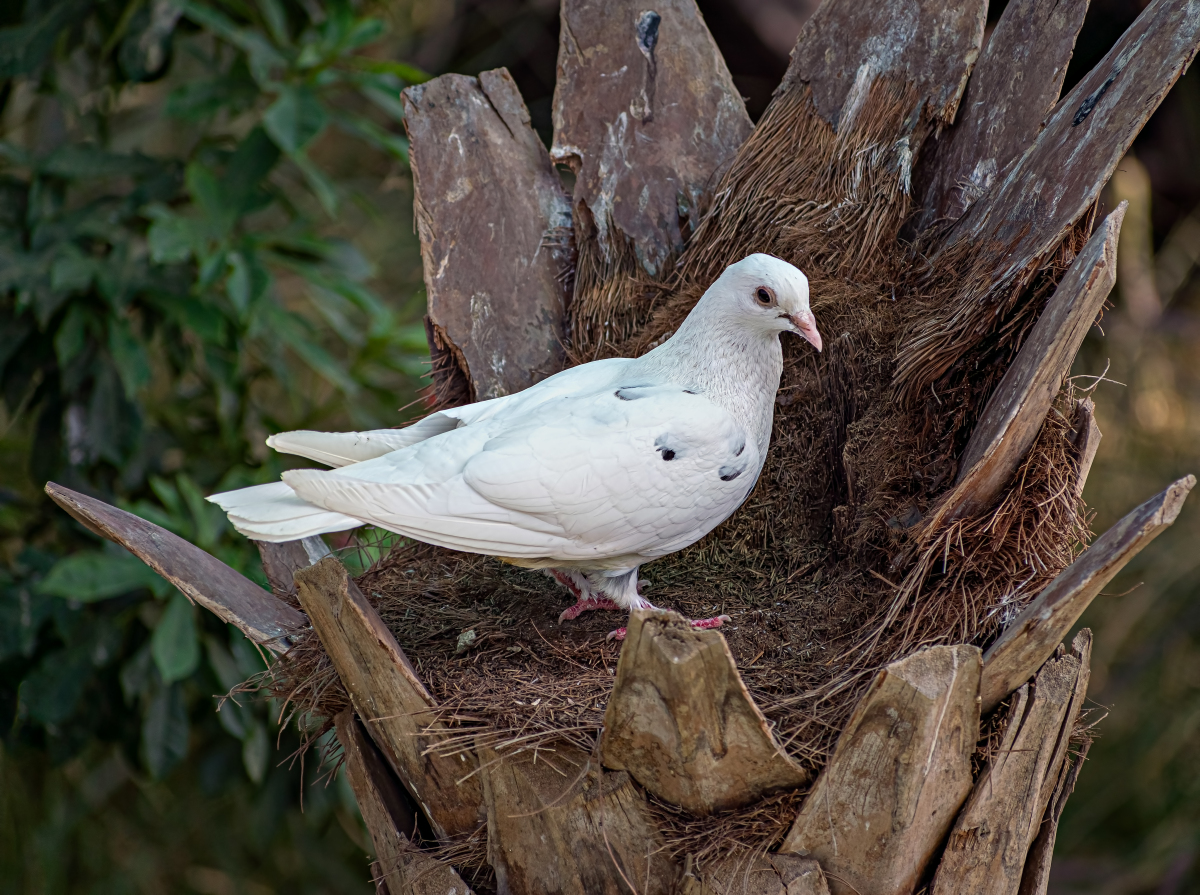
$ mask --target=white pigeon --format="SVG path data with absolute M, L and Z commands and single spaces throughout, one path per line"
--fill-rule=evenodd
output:
M 820 351 L 823 344 L 810 309 L 808 278 L 791 264 L 767 254 L 754 254 L 726 268 L 670 339 L 640 358 L 605 359 L 570 368 L 516 394 L 438 412 L 406 428 L 352 433 L 286 432 L 266 441 L 276 451 L 304 456 L 335 469 L 285 471 L 282 481 L 211 496 L 239 532 L 256 540 L 280 542 L 372 524 L 417 540 L 458 550 L 495 556 L 512 564 L 547 571 L 578 598 L 560 619 L 573 618 L 585 610 L 652 607 L 639 593 L 638 566 L 695 543 L 733 513 L 751 493 L 765 461 L 782 367 L 781 332 L 798 333 Z M 725 616 L 693 623 L 715 628 Z

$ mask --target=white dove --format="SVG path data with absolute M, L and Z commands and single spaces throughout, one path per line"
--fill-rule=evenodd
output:
M 527 568 L 544 570 L 574 593 L 577 603 L 562 613 L 560 621 L 594 608 L 633 610 L 653 606 L 639 594 L 638 566 L 695 543 L 733 513 L 751 493 L 765 461 L 782 367 L 781 332 L 798 333 L 820 351 L 823 344 L 810 309 L 808 278 L 791 264 L 767 254 L 753 254 L 728 267 L 705 293 L 672 337 L 642 357 L 598 360 L 568 369 L 516 394 L 438 412 L 406 428 L 352 433 L 286 432 L 268 438 L 269 447 L 323 463 L 336 469 L 285 471 L 280 482 L 212 495 L 239 532 L 253 539 L 279 542 L 371 524 L 423 542 L 494 557 Z M 692 622 L 714 628 L 727 617 Z

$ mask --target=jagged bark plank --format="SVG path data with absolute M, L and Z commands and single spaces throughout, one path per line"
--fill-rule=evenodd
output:
M 477 777 L 468 776 L 477 768 L 473 755 L 463 752 L 450 756 L 423 753 L 441 727 L 430 711 L 436 704 L 388 629 L 337 559 L 331 556 L 294 574 L 300 601 L 361 718 L 402 781 L 427 814 L 438 840 L 473 834 L 482 824 L 482 794 Z
M 1089 474 L 1101 441 L 1102 434 L 1095 420 L 1095 404 L 1089 397 L 1076 401 L 1076 412 L 1073 430 L 1074 434 L 1073 439 L 1078 460 L 1078 469 L 1074 491 L 1076 499 L 1081 497 Z
M 701 877 L 686 874 L 681 881 L 678 895 L 774 895 L 829 895 L 829 889 L 823 872 L 816 860 L 783 854 L 774 854 L 744 862 L 736 861 L 724 866 L 718 872 L 705 874 Z
M 913 122 L 919 119 L 922 108 L 928 117 L 946 125 L 954 116 L 982 43 L 987 3 L 976 0 L 960 4 L 943 0 L 891 0 L 877 5 L 856 0 L 825 0 L 805 23 L 795 46 L 780 92 L 791 90 L 801 82 L 809 84 L 817 111 L 840 131 L 847 128 L 864 101 L 872 81 L 882 78 L 910 82 L 918 96 Z
M 663 272 L 663 264 L 683 247 L 682 219 L 695 226 L 704 193 L 721 164 L 731 158 L 752 128 L 741 98 L 693 0 L 666 0 L 652 5 L 625 0 L 597 3 L 586 0 L 564 0 L 561 6 L 560 48 L 553 110 L 554 126 L 553 158 L 572 167 L 577 175 L 574 192 L 577 238 L 597 240 L 605 262 L 624 249 L 610 244 L 612 235 L 631 241 L 638 263 L 653 276 Z M 582 208 L 590 220 L 580 221 Z
M 472 78 L 452 73 L 404 90 L 405 125 L 410 137 L 416 213 L 428 299 L 431 349 L 443 362 L 437 365 L 435 386 L 441 400 L 482 400 L 519 391 L 557 371 L 561 362 L 566 277 L 571 262 L 569 246 L 570 205 L 548 154 L 531 126 L 526 106 L 506 69 L 496 69 Z M 465 375 L 469 388 L 454 379 Z
M 1015 0 L 1005 8 L 969 80 L 957 121 L 926 147 L 913 178 L 923 211 L 917 223 L 919 230 L 938 221 L 958 219 L 971 204 L 990 187 L 1000 172 L 1032 143 L 1059 95 L 1076 38 L 1088 7 L 1088 0 L 1047 3 L 1040 0 Z
M 1126 204 L 1120 204 L 1097 229 L 1060 282 L 1022 348 L 988 402 L 961 459 L 959 481 L 934 518 L 930 528 L 937 529 L 941 523 L 968 516 L 989 506 L 1007 483 L 1033 443 L 1087 333 L 1095 321 L 1115 281 L 1118 238 Z
M 1025 608 L 986 652 L 980 690 L 983 714 L 989 712 L 1007 696 L 1027 681 L 1052 653 L 1092 600 L 1126 563 L 1175 520 L 1196 480 L 1190 474 L 1122 518 L 1061 573 Z
M 417 808 L 395 778 L 352 710 L 346 709 L 335 718 L 335 728 L 344 751 L 346 773 L 375 848 L 377 885 L 382 884 L 390 895 L 445 895 L 450 892 L 468 895 L 471 891 L 453 868 L 419 849 L 413 842 L 417 831 Z
M 810 775 L 788 757 L 775 740 L 767 722 L 745 688 L 724 637 L 716 630 L 697 630 L 674 612 L 640 610 L 633 612 L 618 663 L 614 686 L 606 709 L 600 756 L 606 768 L 628 771 L 637 782 L 659 798 L 699 815 L 750 804 L 768 793 L 806 783 Z
M 70 515 L 94 533 L 123 546 L 176 587 L 192 601 L 239 628 L 252 641 L 276 653 L 284 652 L 291 644 L 291 635 L 307 626 L 307 620 L 303 614 L 282 602 L 224 563 L 187 541 L 156 525 L 108 504 L 50 482 L 45 487 L 46 493 Z
M 1002 741 L 986 772 L 976 784 L 952 830 L 934 880 L 932 895 L 957 895 L 968 892 L 978 895 L 1018 895 L 1029 850 L 1041 827 L 1044 815 L 1063 774 L 1067 749 L 1088 685 L 1091 635 L 1085 630 L 1074 640 L 1075 653 L 1049 660 L 1038 673 L 1032 688 L 1024 684 L 1014 696 Z
M 254 542 L 259 551 L 262 566 L 273 592 L 282 600 L 294 605 L 298 598 L 293 576 L 296 571 L 316 563 L 332 552 L 321 536 L 311 536 L 300 540 L 278 543 L 259 541 Z
M 645 802 L 625 772 L 605 772 L 583 751 L 563 743 L 549 748 L 502 757 L 489 747 L 478 750 L 487 812 L 488 858 L 497 875 L 498 890 L 516 895 L 540 895 L 551 891 L 560 895 L 625 895 L 632 890 L 645 895 L 666 895 L 673 893 L 679 870 L 664 854 L 662 838 L 646 812 Z
M 839 738 L 833 756 L 804 803 L 780 850 L 818 859 L 834 895 L 906 895 L 913 892 L 937 848 L 941 845 L 972 785 L 970 761 L 978 737 L 980 653 L 976 647 L 959 645 L 933 647 L 888 665 L 876 677 Z
M 1046 257 L 1095 202 L 1098 195 L 1138 132 L 1200 48 L 1200 19 L 1193 0 L 1154 0 L 1095 68 L 1058 105 L 1035 143 L 988 194 L 974 204 L 955 226 L 944 243 L 948 248 L 964 241 L 997 247 L 995 281 L 1014 281 L 1037 260 Z

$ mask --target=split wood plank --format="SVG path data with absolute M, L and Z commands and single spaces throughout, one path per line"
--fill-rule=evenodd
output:
M 957 121 L 926 146 L 913 177 L 923 210 L 917 224 L 918 231 L 938 221 L 957 220 L 972 203 L 990 188 L 999 174 L 1032 143 L 1058 98 L 1075 42 L 1088 7 L 1088 0 L 1067 0 L 1050 4 L 1037 0 L 1015 0 L 1006 6 L 968 83 Z
M 1147 6 L 1108 54 L 1057 106 L 1033 145 L 985 197 L 974 203 L 949 234 L 939 254 L 963 242 L 1002 248 L 994 254 L 1000 266 L 993 274 L 994 283 L 1011 283 L 1031 274 L 1035 262 L 1048 256 L 1090 208 L 1141 128 L 1200 48 L 1200 19 L 1193 0 L 1155 0 Z
M 385 886 L 388 895 L 445 895 L 450 892 L 469 895 L 471 891 L 453 868 L 419 849 L 413 842 L 417 832 L 417 808 L 395 779 L 386 762 L 351 709 L 345 709 L 335 717 L 335 728 L 344 751 L 347 776 L 374 844 L 377 861 L 376 883 Z
M 1076 751 L 1063 766 L 1058 785 L 1044 816 L 1040 830 L 1031 847 L 1027 857 L 1019 895 L 1047 895 L 1050 870 L 1059 822 L 1067 800 L 1073 791 L 1091 745 L 1091 738 L 1086 738 L 1076 746 Z
M 970 645 L 934 646 L 887 666 L 876 676 L 839 738 L 831 760 L 820 775 L 779 851 L 815 857 L 825 872 L 833 895 L 910 895 L 939 847 L 972 787 L 971 756 L 978 738 L 980 650 Z
M 443 404 L 487 399 L 519 391 L 558 371 L 561 364 L 567 276 L 570 266 L 570 204 L 545 147 L 531 127 L 528 111 L 507 69 L 484 72 L 477 79 L 451 73 L 406 89 L 402 94 L 415 190 L 415 207 L 428 300 L 431 349 L 443 363 L 435 364 L 435 389 Z
M 1076 449 L 1078 468 L 1074 492 L 1075 499 L 1081 498 L 1089 474 L 1101 441 L 1102 434 L 1095 420 L 1095 404 L 1090 398 L 1077 400 L 1072 442 Z
M 474 833 L 482 824 L 482 793 L 477 777 L 470 776 L 477 767 L 473 756 L 466 751 L 447 756 L 427 751 L 442 727 L 431 710 L 437 705 L 374 608 L 369 604 L 340 561 L 331 556 L 294 574 L 300 601 L 351 698 L 354 707 L 409 792 L 413 794 L 430 821 L 436 837 L 443 842 Z
M 674 892 L 679 870 L 665 855 L 661 834 L 647 812 L 644 799 L 625 772 L 604 772 L 590 755 L 576 747 L 561 743 L 502 757 L 488 746 L 478 749 L 487 810 L 488 859 L 496 874 L 499 891 L 518 895 L 540 895 L 551 891 L 560 895 L 627 895 L 631 890 L 642 895 L 667 895 Z
M 1038 673 L 1032 685 L 1023 685 L 1015 694 L 1001 742 L 986 772 L 982 775 L 957 818 L 937 870 L 932 889 L 933 895 L 956 895 L 967 891 L 979 895 L 1018 895 L 1029 850 L 1039 832 L 1046 810 L 1062 777 L 1068 745 L 1087 691 L 1091 638 L 1087 630 L 1076 637 L 1073 653 L 1049 660 Z
M 809 84 L 817 111 L 840 131 L 846 130 L 865 101 L 871 84 L 879 79 L 904 81 L 913 87 L 918 98 L 911 119 L 914 126 L 923 113 L 942 124 L 951 123 L 982 45 L 987 4 L 978 0 L 958 4 L 947 0 L 890 0 L 881 4 L 864 3 L 859 0 L 825 0 L 804 24 L 792 53 L 791 62 L 777 94 L 791 91 L 799 83 Z
M 264 572 L 275 595 L 289 604 L 298 605 L 298 596 L 293 576 L 296 571 L 314 564 L 332 553 L 319 534 L 295 541 L 279 542 L 254 541 L 259 553 Z
M 636 610 L 631 616 L 606 711 L 600 747 L 602 763 L 609 768 L 628 771 L 640 785 L 663 800 L 699 815 L 747 805 L 774 791 L 798 787 L 808 781 L 809 774 L 788 757 L 772 735 L 769 724 L 748 693 L 724 637 L 716 630 L 698 630 L 676 613 L 657 610 Z
M 303 614 L 279 600 L 238 572 L 198 547 L 157 525 L 103 502 L 50 482 L 44 488 L 53 501 L 93 533 L 123 546 L 178 589 L 190 600 L 237 627 L 252 641 L 276 653 L 282 653 L 291 646 L 292 635 L 308 626 Z
M 557 80 L 553 104 L 554 138 L 550 156 L 576 173 L 574 199 L 577 239 L 596 239 L 606 262 L 614 258 L 610 229 L 631 241 L 638 261 L 652 277 L 664 273 L 664 264 L 684 247 L 681 219 L 696 227 L 704 194 L 722 164 L 731 158 L 753 128 L 744 104 L 694 0 L 664 0 L 651 6 L 630 0 L 597 3 L 586 0 L 562 0 Z
M 938 530 L 944 522 L 966 517 L 989 507 L 1012 476 L 1034 442 L 1087 333 L 1095 321 L 1115 281 L 1117 245 L 1127 202 L 1120 204 L 1097 229 L 1063 277 L 1022 348 L 987 403 L 960 461 L 960 479 L 929 525 L 931 530 Z
M 745 862 L 732 861 L 713 873 L 705 873 L 702 878 L 686 874 L 682 879 L 678 895 L 830 895 L 826 879 L 817 861 L 793 855 L 771 854 Z
M 1053 653 L 1072 626 L 1103 587 L 1139 552 L 1175 520 L 1197 479 L 1189 474 L 1128 514 L 1099 538 L 1048 585 L 1013 621 L 985 653 L 980 692 L 983 714 L 990 712 L 1006 697 L 1027 681 Z

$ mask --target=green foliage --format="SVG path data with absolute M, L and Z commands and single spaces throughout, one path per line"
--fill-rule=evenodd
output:
M 213 698 L 264 669 L 254 648 L 119 548 L 101 543 L 46 502 L 39 488 L 48 479 L 102 497 L 181 535 L 264 584 L 256 554 L 203 495 L 272 479 L 282 467 L 261 445 L 266 432 L 315 425 L 387 426 L 401 421 L 394 409 L 415 398 L 424 352 L 418 302 L 384 303 L 368 284 L 378 272 L 364 248 L 344 235 L 343 217 L 371 204 L 337 160 L 350 153 L 382 173 L 408 163 L 398 93 L 422 73 L 384 58 L 385 24 L 360 3 L 268 0 L 33 0 L 0 10 L 0 690 L 7 764 L 31 760 L 50 781 L 56 766 L 117 754 L 128 773 L 150 781 L 176 779 L 181 762 L 221 760 L 221 778 L 238 772 L 244 785 L 275 785 L 275 721 L 259 703 L 225 701 L 218 713 Z

